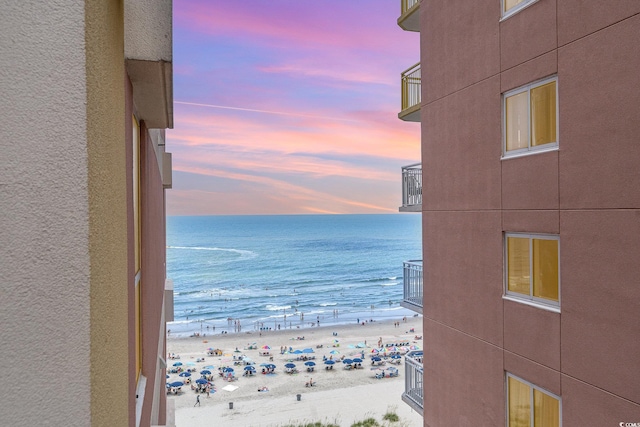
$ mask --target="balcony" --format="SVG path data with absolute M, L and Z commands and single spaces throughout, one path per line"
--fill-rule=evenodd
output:
M 401 303 L 402 306 L 418 313 L 422 314 L 423 310 L 423 260 L 411 260 L 403 262 L 403 300 Z
M 401 111 L 397 116 L 402 120 L 407 121 L 420 122 L 421 85 L 421 69 L 420 62 L 405 70 L 401 75 Z
M 419 10 L 420 4 L 420 0 L 401 0 L 401 15 L 397 21 L 398 25 L 405 31 L 412 31 L 419 32 L 420 30 Z
M 423 351 L 411 351 L 405 355 L 405 390 L 402 396 L 402 400 L 406 403 L 413 409 L 423 415 L 424 394 L 423 393 Z
M 420 212 L 422 209 L 422 172 L 421 163 L 414 164 L 402 167 L 402 205 L 399 209 L 400 212 Z

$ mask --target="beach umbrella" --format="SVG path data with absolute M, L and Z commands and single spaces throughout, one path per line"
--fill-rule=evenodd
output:
M 304 363 L 306 366 L 315 366 L 315 362 L 311 361 L 308 361 Z
M 201 378 L 194 381 L 198 384 L 208 384 L 208 381 L 205 379 Z
M 353 361 L 350 359 L 344 359 L 343 362 L 345 364 L 353 364 Z
M 179 374 L 179 376 L 184 377 L 190 377 L 191 375 L 191 373 L 189 372 L 183 372 Z
M 185 384 L 181 381 L 178 381 L 170 383 L 170 386 L 173 387 L 181 387 Z
M 335 354 L 333 355 L 338 354 L 341 353 L 337 350 L 333 350 L 329 352 L 331 353 L 329 354 Z
M 266 364 L 265 367 L 267 367 L 269 369 L 275 369 L 276 367 L 276 365 L 274 364 Z
M 306 348 L 302 350 L 302 353 L 312 353 L 315 351 L 311 348 Z
M 335 361 L 331 360 L 327 360 L 323 362 L 327 365 L 331 365 L 335 364 Z
M 400 355 L 396 354 L 397 355 L 392 355 L 391 358 L 394 359 L 400 359 L 401 357 Z
M 264 346 L 262 346 L 261 349 L 268 350 L 272 349 L 271 348 L 270 346 L 266 345 Z
M 285 368 L 291 369 L 296 367 L 296 365 L 292 363 L 287 363 L 286 365 L 285 363 Z
M 247 371 L 255 371 L 255 367 L 251 366 L 245 366 L 244 370 Z
M 176 362 L 172 365 L 175 366 L 181 366 L 183 365 L 182 362 Z
M 225 367 L 221 370 L 224 372 L 234 372 L 234 369 L 230 367 Z
M 379 357 L 372 357 L 372 361 L 377 362 L 381 361 L 381 358 Z
M 362 359 L 358 358 L 354 358 L 353 361 L 355 363 L 362 363 L 363 361 Z
M 204 370 L 203 370 L 199 373 L 202 375 L 211 375 L 211 371 L 206 369 Z
M 268 363 L 262 363 L 258 366 L 265 367 L 266 367 L 271 364 Z

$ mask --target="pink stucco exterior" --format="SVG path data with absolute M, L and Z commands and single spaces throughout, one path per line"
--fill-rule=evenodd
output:
M 636 1 L 588 2 L 577 0 L 538 0 L 506 19 L 500 19 L 501 0 L 453 1 L 422 0 L 420 7 L 422 86 L 421 125 L 423 178 L 424 338 L 424 426 L 506 426 L 505 374 L 510 373 L 561 397 L 561 426 L 617 426 L 621 422 L 640 422 L 640 261 L 640 119 L 640 3 Z M 558 149 L 514 158 L 502 158 L 502 93 L 551 76 L 557 77 L 558 111 Z M 504 298 L 504 236 L 508 232 L 559 235 L 560 308 L 547 309 Z

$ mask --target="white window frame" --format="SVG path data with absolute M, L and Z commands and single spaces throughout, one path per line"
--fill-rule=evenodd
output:
M 502 159 L 515 158 L 538 153 L 558 150 L 559 146 L 559 107 L 558 84 L 557 76 L 554 76 L 542 79 L 503 93 L 502 96 Z M 556 137 L 554 142 L 534 147 L 531 146 L 531 107 L 530 96 L 531 90 L 555 81 L 556 95 Z M 506 131 L 507 127 L 506 120 L 506 100 L 507 98 L 527 91 L 527 115 L 529 140 L 526 148 L 515 150 L 507 151 Z
M 503 242 L 504 277 L 503 278 L 503 299 L 514 301 L 550 311 L 556 312 L 560 313 L 561 298 L 560 249 L 559 235 L 522 233 L 512 232 L 505 232 Z M 533 239 L 548 240 L 554 240 L 558 242 L 558 302 L 533 296 L 532 270 L 533 266 L 533 247 Z M 509 271 L 508 258 L 508 251 L 507 247 L 508 237 L 525 238 L 529 238 L 529 257 L 530 279 L 529 296 L 508 290 L 508 275 Z
M 533 4 L 539 0 L 526 0 L 515 6 L 507 11 L 504 10 L 504 1 L 506 0 L 501 0 L 501 21 L 506 19 L 523 10 Z
M 506 420 L 505 424 L 509 427 L 508 425 L 509 419 L 509 377 L 528 385 L 532 388 L 530 395 L 530 406 L 531 410 L 530 419 L 530 425 L 534 427 L 534 395 L 533 391 L 534 389 L 539 391 L 558 400 L 559 404 L 559 427 L 562 427 L 562 400 L 561 396 L 559 396 L 547 390 L 521 378 L 506 371 L 505 381 L 506 413 Z

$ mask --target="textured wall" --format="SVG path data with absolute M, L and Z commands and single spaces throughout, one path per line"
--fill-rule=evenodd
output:
M 89 305 L 90 291 L 88 243 L 89 239 L 87 193 L 87 148 L 86 123 L 84 2 L 63 0 L 3 0 L 0 16 L 0 145 L 0 262 L 0 358 L 8 369 L 3 369 L 3 383 L 12 385 L 12 393 L 1 393 L 0 418 L 2 425 L 90 425 Z
M 134 380 L 128 376 L 128 317 L 127 222 L 127 174 L 125 134 L 125 117 L 124 60 L 124 20 L 122 2 L 115 0 L 86 3 L 87 92 L 87 147 L 89 155 L 89 182 L 90 234 L 89 248 L 91 260 L 91 425 L 96 426 L 130 426 L 128 382 Z

